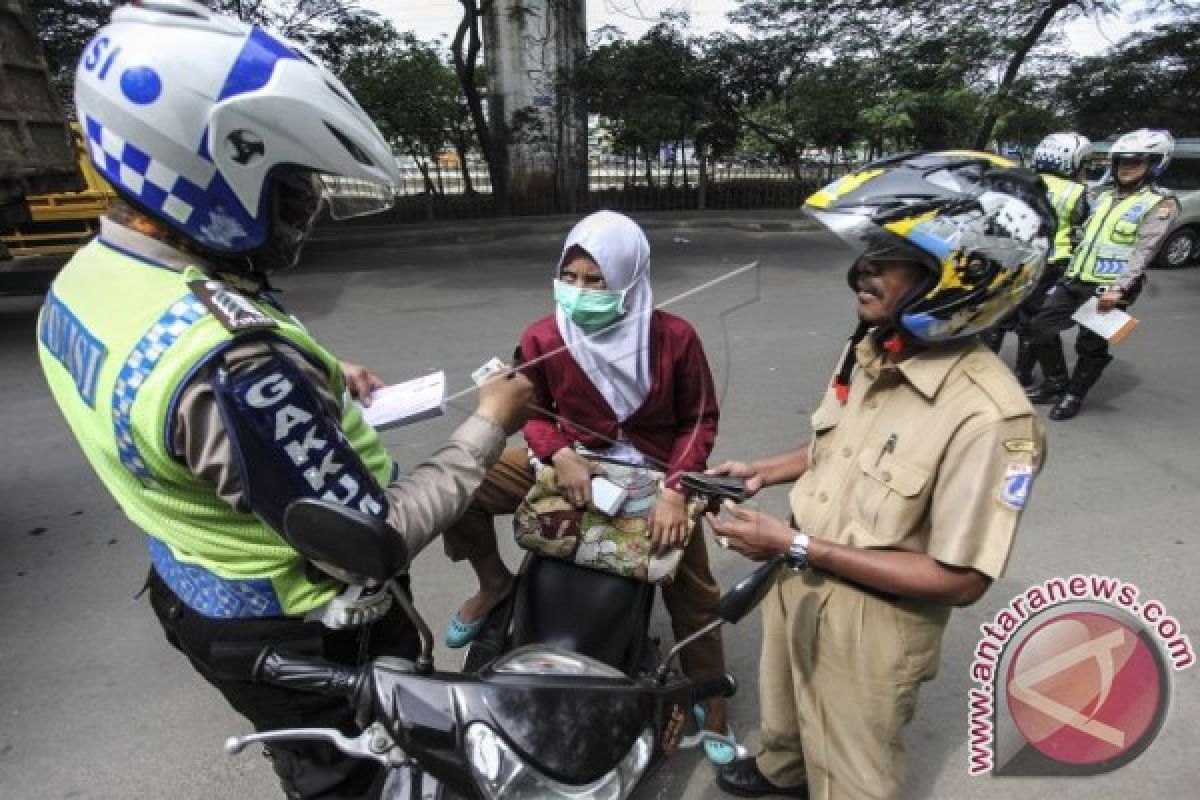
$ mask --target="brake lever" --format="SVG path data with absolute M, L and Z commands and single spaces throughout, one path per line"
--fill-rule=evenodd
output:
M 299 728 L 274 730 L 227 738 L 224 745 L 226 753 L 232 755 L 240 753 L 249 745 L 257 743 L 268 744 L 272 742 L 302 740 L 326 742 L 348 756 L 375 761 L 385 767 L 396 767 L 404 765 L 408 759 L 399 749 L 381 724 L 375 722 L 356 737 L 348 737 L 336 730 L 324 728 Z

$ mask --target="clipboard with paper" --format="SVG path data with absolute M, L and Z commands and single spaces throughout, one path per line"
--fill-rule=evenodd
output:
M 1092 297 L 1086 302 L 1072 315 L 1072 319 L 1082 326 L 1105 338 L 1111 344 L 1117 344 L 1126 338 L 1140 322 L 1136 319 L 1120 309 L 1115 309 L 1105 312 L 1098 311 L 1098 297 Z

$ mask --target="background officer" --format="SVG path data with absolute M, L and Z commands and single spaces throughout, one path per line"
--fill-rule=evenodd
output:
M 1003 322 L 983 334 L 984 341 L 994 352 L 999 352 L 1006 332 L 1012 329 L 1017 335 L 1016 377 L 1022 386 L 1032 386 L 1036 362 L 1030 340 L 1029 325 L 1044 301 L 1048 291 L 1062 276 L 1082 235 L 1082 226 L 1088 215 L 1089 209 L 1086 187 L 1082 181 L 1087 160 L 1094 151 L 1090 140 L 1080 134 L 1066 132 L 1051 134 L 1044 138 L 1034 151 L 1033 164 L 1045 183 L 1049 200 L 1055 211 L 1057 229 L 1048 263 L 1035 289 L 1016 311 Z
M 507 438 L 523 421 L 531 387 L 522 376 L 485 385 L 477 410 L 428 461 L 404 478 L 350 396 L 364 399 L 380 381 L 361 367 L 345 367 L 272 298 L 265 274 L 295 263 L 321 205 L 324 184 L 337 180 L 346 192 L 329 196 L 331 212 L 383 210 L 393 197 L 396 159 L 375 126 L 334 76 L 297 45 L 184 0 L 160 0 L 149 7 L 123 6 L 88 45 L 77 71 L 76 104 L 93 163 L 122 197 L 94 240 L 77 254 L 53 282 L 39 319 L 39 356 L 50 388 L 89 462 L 132 522 L 144 532 L 153 568 L 148 579 L 151 603 L 170 643 L 258 729 L 323 726 L 353 731 L 352 711 L 344 701 L 251 684 L 250 668 L 263 645 L 275 643 L 348 665 L 382 654 L 414 656 L 417 637 L 399 609 L 373 604 L 359 609 L 373 624 L 347 625 L 326 613 L 345 585 L 304 559 L 278 536 L 285 508 L 297 497 L 321 497 L 385 519 L 414 555 L 462 512 Z M 289 798 L 359 798 L 373 793 L 383 771 L 371 761 L 346 758 L 326 744 L 296 742 L 271 746 L 273 764 Z
M 1083 327 L 1078 330 L 1075 347 L 1078 359 L 1069 377 L 1059 333 L 1073 326 L 1072 314 L 1092 296 L 1097 296 L 1100 311 L 1130 307 L 1141 291 L 1145 272 L 1179 213 L 1178 203 L 1170 193 L 1152 182 L 1166 170 L 1174 147 L 1173 137 L 1166 131 L 1142 129 L 1118 137 L 1110 152 L 1110 170 L 1116 185 L 1099 198 L 1086 224 L 1084 234 L 1061 281 L 1049 290 L 1045 302 L 1028 326 L 1032 349 L 1043 370 L 1043 382 L 1029 391 L 1030 400 L 1038 404 L 1055 403 L 1048 416 L 1061 421 L 1077 416 L 1085 396 L 1111 360 L 1106 339 Z
M 785 554 L 792 563 L 765 598 L 760 683 L 763 752 L 718 769 L 718 785 L 737 796 L 791 796 L 830 800 L 897 797 L 904 780 L 903 726 L 912 718 L 919 684 L 936 675 L 942 634 L 952 607 L 973 604 L 1004 569 L 1043 449 L 1043 428 L 1011 372 L 975 335 L 1009 312 L 1033 289 L 1050 245 L 1054 213 L 1037 176 L 989 154 L 957 152 L 910 157 L 850 174 L 809 198 L 806 207 L 861 254 L 848 274 L 861 322 L 813 419 L 810 445 L 763 461 L 726 463 L 713 471 L 745 477 L 749 491 L 791 481 L 792 524 L 731 503 L 726 518 L 709 517 L 711 526 L 732 548 L 757 561 Z

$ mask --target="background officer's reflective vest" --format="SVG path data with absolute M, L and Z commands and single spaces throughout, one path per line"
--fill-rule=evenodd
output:
M 1068 261 L 1071 257 L 1073 247 L 1071 236 L 1075 211 L 1086 190 L 1084 185 L 1050 174 L 1043 174 L 1042 177 L 1047 187 L 1049 199 L 1055 210 L 1057 221 L 1057 231 L 1050 259 L 1051 263 Z
M 304 559 L 253 514 L 236 511 L 216 495 L 211 485 L 196 478 L 172 452 L 167 439 L 179 392 L 199 366 L 236 339 L 191 292 L 187 282 L 206 277 L 195 268 L 180 272 L 124 254 L 96 239 L 76 254 L 59 274 L 46 298 L 38 322 L 39 358 L 55 399 L 93 468 L 132 521 L 146 534 L 154 568 L 169 586 L 187 589 L 180 597 L 198 612 L 213 617 L 299 616 L 328 602 L 340 588 L 333 582 L 312 582 L 306 575 Z M 357 403 L 345 402 L 340 425 L 378 484 L 386 486 L 393 475 L 393 463 L 375 432 L 363 420 Z M 336 397 L 344 397 L 345 381 L 336 358 L 310 337 L 300 324 L 266 303 L 247 299 L 278 323 L 273 332 L 307 355 L 327 373 Z
M 1117 199 L 1115 190 L 1107 192 L 1101 197 L 1088 220 L 1082 241 L 1076 250 L 1065 276 L 1069 279 L 1078 279 L 1088 283 L 1106 285 L 1115 282 L 1124 271 L 1136 246 L 1138 230 L 1142 221 L 1165 196 L 1147 186 L 1124 199 Z

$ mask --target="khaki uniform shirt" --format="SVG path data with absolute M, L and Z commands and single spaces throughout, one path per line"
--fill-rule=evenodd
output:
M 1138 228 L 1136 244 L 1125 269 L 1112 287 L 1122 291 L 1128 291 L 1144 274 L 1148 266 L 1158 254 L 1162 244 L 1168 233 L 1172 230 L 1181 210 L 1178 201 L 1173 195 L 1159 202 L 1142 220 Z M 1122 198 L 1128 195 L 1118 195 L 1118 201 Z
M 831 388 L 812 417 L 813 433 L 808 471 L 796 482 L 789 497 L 796 526 L 810 535 L 854 547 L 903 549 L 927 554 L 947 565 L 973 568 L 993 579 L 1001 574 L 1009 557 L 1017 525 L 1045 451 L 1044 428 L 1006 365 L 981 344 L 971 342 L 926 350 L 896 365 L 886 365 L 870 336 L 858 346 L 858 365 L 851 379 L 848 401 L 843 407 Z

